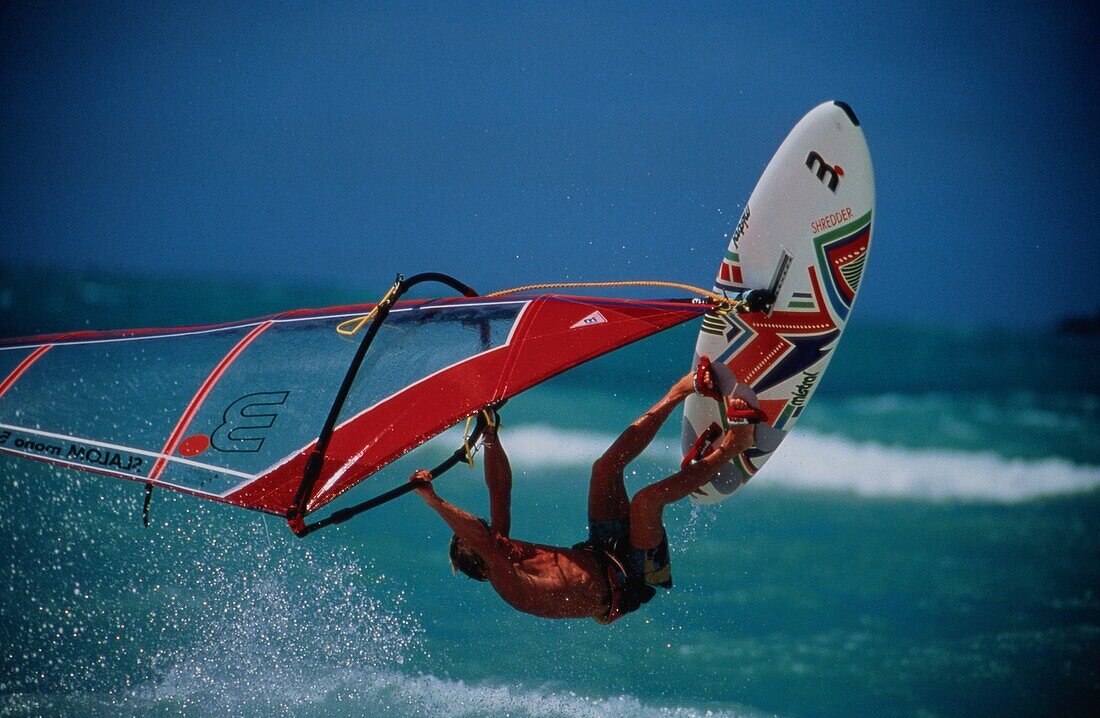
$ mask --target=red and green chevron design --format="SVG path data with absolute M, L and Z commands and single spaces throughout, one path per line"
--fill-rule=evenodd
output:
M 841 321 L 846 320 L 859 285 L 865 265 L 870 241 L 871 215 L 869 210 L 866 214 L 843 226 L 814 239 L 818 263 L 832 308 Z

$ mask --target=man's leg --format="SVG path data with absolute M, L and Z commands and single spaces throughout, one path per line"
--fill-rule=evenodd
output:
M 665 537 L 663 522 L 663 510 L 665 506 L 686 497 L 712 479 L 717 472 L 737 455 L 752 446 L 754 439 L 754 427 L 750 425 L 734 425 L 724 436 L 718 447 L 708 453 L 699 461 L 663 480 L 650 485 L 637 492 L 629 507 L 632 546 L 638 549 L 647 550 L 660 546 Z
M 625 518 L 630 514 L 630 501 L 625 488 L 624 479 L 625 467 L 632 461 L 651 443 L 657 432 L 677 405 L 681 403 L 692 391 L 690 375 L 674 385 L 662 399 L 628 427 L 593 465 L 589 492 L 588 511 L 590 519 L 603 521 Z

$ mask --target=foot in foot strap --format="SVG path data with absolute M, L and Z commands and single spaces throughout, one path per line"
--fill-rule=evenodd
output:
M 710 359 L 706 356 L 702 355 L 694 375 L 694 388 L 696 393 L 702 396 L 720 401 L 724 398 L 716 386 L 715 377 L 712 371 Z

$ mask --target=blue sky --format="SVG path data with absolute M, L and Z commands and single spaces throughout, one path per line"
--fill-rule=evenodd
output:
M 654 278 L 710 284 L 727 233 L 768 160 L 797 119 L 824 99 L 844 99 L 860 114 L 879 182 L 877 230 L 858 311 L 879 318 L 923 318 L 967 323 L 1036 324 L 1100 308 L 1096 158 L 1097 78 L 1087 67 L 1098 51 L 1096 15 L 1080 5 L 1023 3 L 842 3 L 692 4 L 674 10 L 659 4 L 478 4 L 18 3 L 0 4 L 0 263 L 159 275 L 306 282 L 362 287 L 367 301 L 398 272 L 446 271 L 484 291 L 534 281 Z

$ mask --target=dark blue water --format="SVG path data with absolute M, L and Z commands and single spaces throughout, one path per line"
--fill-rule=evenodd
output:
M 793 436 L 763 472 L 728 502 L 704 510 L 678 505 L 667 514 L 677 588 L 609 628 L 589 622 L 549 622 L 514 613 L 486 587 L 449 574 L 443 522 L 411 496 L 349 524 L 299 541 L 278 520 L 161 491 L 154 496 L 151 528 L 140 525 L 141 486 L 1 457 L 0 532 L 8 546 L 0 555 L 0 715 L 573 716 L 1085 715 L 1100 695 L 1100 379 L 1097 340 L 990 329 L 861 324 L 858 309 L 826 379 Z M 684 326 L 555 379 L 508 404 L 502 437 L 515 466 L 514 533 L 521 538 L 566 544 L 583 538 L 586 468 L 613 437 L 687 368 L 695 330 Z M 0 334 L 218 321 L 302 306 L 372 300 L 378 287 L 360 293 L 301 287 L 229 286 L 183 280 L 100 277 L 0 270 Z M 628 478 L 632 490 L 673 470 L 678 426 L 669 426 Z M 456 469 L 436 487 L 443 496 L 480 513 L 486 510 L 479 470 Z M 377 476 L 380 488 L 400 483 L 416 465 L 433 463 L 457 438 L 451 435 Z

